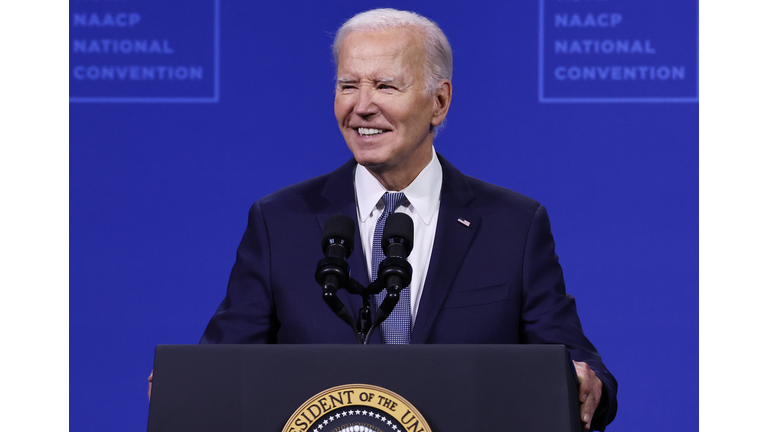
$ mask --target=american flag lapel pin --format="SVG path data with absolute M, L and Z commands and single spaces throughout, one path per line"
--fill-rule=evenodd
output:
M 458 220 L 459 224 L 460 223 L 467 227 L 469 227 L 470 226 L 470 222 L 464 219 L 460 218 Z

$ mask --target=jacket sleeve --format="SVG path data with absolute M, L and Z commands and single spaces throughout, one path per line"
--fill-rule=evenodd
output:
M 555 246 L 546 209 L 540 205 L 534 214 L 526 243 L 523 268 L 523 299 L 521 331 L 521 339 L 522 343 L 541 344 L 564 344 L 570 352 L 572 359 L 587 363 L 603 383 L 601 400 L 593 416 L 592 427 L 596 430 L 604 430 L 606 425 L 615 418 L 617 407 L 617 382 L 605 366 L 597 350 L 584 334 L 576 308 L 575 299 L 565 291 L 565 285 L 559 259 L 555 252 Z
M 226 296 L 210 321 L 200 341 L 201 344 L 275 343 L 279 325 L 274 312 L 274 303 L 271 290 L 271 255 L 268 231 L 260 205 L 257 201 L 250 209 L 247 227 L 237 251 L 236 261 L 231 272 Z

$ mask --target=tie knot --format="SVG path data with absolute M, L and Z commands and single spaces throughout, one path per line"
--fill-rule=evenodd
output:
M 404 193 L 400 192 L 395 193 L 385 192 L 382 198 L 384 199 L 385 204 L 385 208 L 384 213 L 391 213 L 401 205 L 406 198 Z

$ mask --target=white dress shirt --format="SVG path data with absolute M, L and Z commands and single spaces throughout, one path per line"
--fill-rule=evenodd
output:
M 432 159 L 411 184 L 401 191 L 388 191 L 392 192 L 404 192 L 406 200 L 395 212 L 408 214 L 414 221 L 414 247 L 407 259 L 413 269 L 412 280 L 410 286 L 411 316 L 412 324 L 414 323 L 426 278 L 432 252 L 437 224 L 443 173 L 434 148 L 432 148 Z M 356 168 L 354 182 L 358 215 L 358 221 L 363 251 L 367 264 L 369 281 L 371 276 L 372 243 L 377 220 L 384 210 L 384 202 L 381 198 L 387 190 L 366 168 L 358 164 Z

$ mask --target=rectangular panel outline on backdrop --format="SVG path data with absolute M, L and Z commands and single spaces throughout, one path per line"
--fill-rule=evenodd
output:
M 214 88 L 212 97 L 70 97 L 68 102 L 81 103 L 219 103 L 219 63 L 220 41 L 220 0 L 213 0 L 214 6 Z
M 696 91 L 697 95 L 694 97 L 564 97 L 560 98 L 544 97 L 544 4 L 545 0 L 539 0 L 539 78 L 538 99 L 540 103 L 699 103 L 699 77 L 698 68 L 699 64 L 698 53 L 698 16 L 697 19 L 697 48 L 696 61 L 697 65 L 696 86 Z

